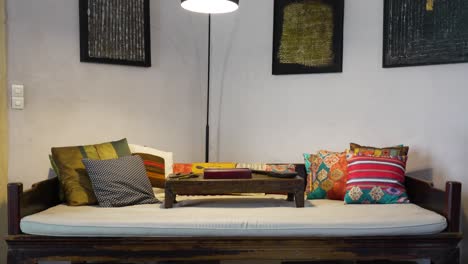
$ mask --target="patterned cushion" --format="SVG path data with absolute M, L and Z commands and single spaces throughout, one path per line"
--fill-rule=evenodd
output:
M 173 166 L 173 173 L 175 174 L 179 173 L 183 174 L 187 174 L 192 172 L 192 163 L 175 163 Z
M 140 156 L 128 156 L 117 159 L 107 160 L 98 160 L 82 159 L 85 165 L 93 186 L 100 207 L 120 207 L 141 204 L 153 204 L 158 202 L 154 195 L 151 184 L 146 174 L 146 170 L 144 165 L 143 160 Z
M 397 158 L 355 156 L 351 155 L 348 159 L 348 178 L 346 190 L 346 195 L 344 200 L 346 204 L 382 204 L 409 203 L 405 187 L 405 176 L 406 158 L 401 157 Z
M 90 180 L 82 160 L 84 158 L 96 160 L 114 159 L 120 157 L 132 155 L 131 154 L 126 138 L 122 140 L 94 145 L 52 148 L 52 157 L 58 169 L 59 173 L 58 175 L 61 186 L 64 192 L 65 200 L 67 204 L 72 206 L 87 205 L 92 205 L 97 203 L 96 197 L 93 190 Z
M 405 157 L 407 156 L 409 151 L 409 147 L 401 145 L 398 146 L 379 148 L 367 146 L 362 146 L 351 142 L 350 147 L 350 154 L 354 155 L 355 156 L 361 156 L 384 157 Z
M 196 174 L 201 174 L 203 173 L 205 168 L 225 168 L 227 169 L 236 168 L 236 163 L 193 163 L 192 166 L 192 172 Z
M 316 157 L 312 157 L 311 166 L 312 178 L 314 178 L 313 183 L 313 191 L 307 195 L 307 199 L 320 199 L 343 200 L 346 190 L 347 168 L 346 152 L 341 153 L 331 152 L 322 150 L 317 153 Z
M 307 177 L 306 182 L 305 193 L 308 194 L 313 191 L 313 181 L 315 180 L 314 176 L 312 163 L 316 161 L 317 161 L 317 156 L 314 154 L 303 154 L 304 158 L 306 171 Z
M 265 169 L 266 171 L 277 172 L 296 172 L 296 168 L 295 164 L 267 164 Z
M 147 175 L 150 181 L 152 186 L 158 188 L 164 188 L 165 186 L 165 162 L 164 158 L 154 155 L 143 153 L 133 153 L 134 156 L 140 156 L 143 160 L 146 170 Z
M 49 154 L 49 160 L 51 164 L 52 169 L 54 172 L 56 177 L 60 178 L 59 175 L 59 170 L 57 165 L 53 159 L 51 154 L 50 156 Z M 63 190 L 61 186 L 59 186 L 59 200 L 63 202 L 64 200 L 65 202 L 65 195 Z

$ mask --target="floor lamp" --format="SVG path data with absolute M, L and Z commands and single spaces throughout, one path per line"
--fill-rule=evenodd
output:
M 211 70 L 211 14 L 215 14 L 226 13 L 232 12 L 238 9 L 239 5 L 239 0 L 181 0 L 181 6 L 185 9 L 193 12 L 202 13 L 208 14 L 208 57 L 207 80 L 207 105 L 206 120 L 205 143 L 205 162 L 209 162 L 209 138 L 210 132 L 209 121 L 210 99 L 210 82 L 211 78 L 210 74 Z

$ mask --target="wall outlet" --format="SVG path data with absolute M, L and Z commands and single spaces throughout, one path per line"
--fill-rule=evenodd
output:
M 20 85 L 14 84 L 12 86 L 12 97 L 24 97 L 24 85 Z
M 12 97 L 12 102 L 11 100 L 12 108 L 12 109 L 21 110 L 25 109 L 24 108 L 24 97 Z

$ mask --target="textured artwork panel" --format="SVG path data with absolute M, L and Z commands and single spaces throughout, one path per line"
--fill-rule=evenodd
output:
M 311 73 L 342 72 L 343 33 L 343 24 L 344 4 L 344 0 L 275 0 L 274 21 L 273 60 L 273 74 L 298 74 Z
M 383 67 L 389 67 L 466 62 L 468 62 L 468 0 L 385 0 L 385 7 L 384 38 Z
M 149 8 L 149 0 L 80 0 L 80 12 L 81 56 L 82 61 L 110 63 L 144 66 L 149 66 L 150 62 Z
M 329 65 L 333 63 L 334 56 L 333 49 L 333 12 L 332 8 L 317 1 L 310 1 L 312 2 L 295 3 L 288 5 L 284 10 L 283 28 L 279 53 L 279 58 L 281 63 L 294 63 L 306 66 L 316 66 Z
M 90 57 L 103 58 L 119 59 L 123 60 L 140 61 L 144 60 L 145 55 L 144 42 L 144 0 L 88 0 L 88 27 L 89 35 L 88 44 Z

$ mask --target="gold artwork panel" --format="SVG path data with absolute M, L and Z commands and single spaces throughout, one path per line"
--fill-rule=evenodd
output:
M 426 0 L 426 11 L 433 11 L 434 7 L 434 0 Z
M 288 5 L 284 10 L 283 30 L 279 52 L 279 59 L 281 63 L 292 63 L 307 66 L 324 66 L 332 64 L 334 60 L 333 44 L 334 24 L 333 10 L 330 6 L 324 4 L 319 1 L 306 1 L 301 3 L 296 3 Z

